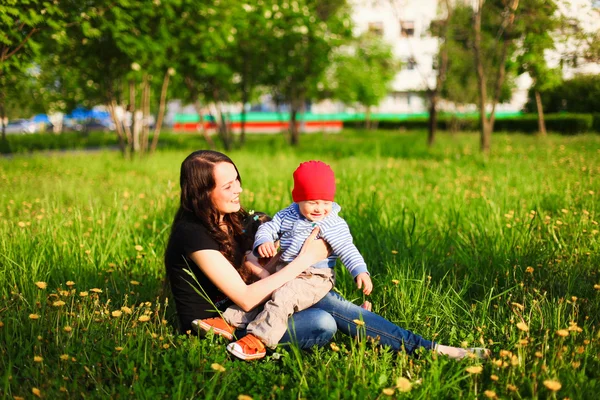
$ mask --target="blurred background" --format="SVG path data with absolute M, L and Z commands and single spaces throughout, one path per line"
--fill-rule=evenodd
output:
M 202 134 L 212 147 L 216 139 L 227 149 L 245 144 L 246 133 L 286 133 L 292 146 L 298 143 L 301 132 L 337 132 L 345 126 L 428 129 L 427 142 L 433 146 L 437 129 L 480 131 L 482 151 L 489 150 L 489 135 L 496 129 L 535 132 L 545 136 L 547 129 L 564 133 L 600 130 L 600 76 L 600 1 L 587 0 L 293 0 L 158 0 L 12 1 L 0 4 L 0 125 L 4 142 L 8 135 L 99 131 L 114 132 L 124 153 L 141 153 L 156 150 L 161 130 Z

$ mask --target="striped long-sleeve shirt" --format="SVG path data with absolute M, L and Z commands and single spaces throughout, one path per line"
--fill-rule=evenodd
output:
M 297 203 L 293 204 L 277 213 L 272 220 L 261 225 L 256 234 L 253 248 L 254 250 L 263 243 L 279 240 L 282 252 L 281 261 L 291 262 L 299 253 L 305 241 L 316 225 L 320 227 L 320 236 L 331 246 L 333 253 L 328 259 L 318 263 L 313 267 L 333 267 L 338 256 L 353 278 L 363 272 L 368 272 L 366 264 L 362 256 L 354 244 L 348 225 L 338 214 L 341 208 L 337 203 L 333 203 L 331 213 L 322 220 L 313 222 L 308 220 L 301 215 Z

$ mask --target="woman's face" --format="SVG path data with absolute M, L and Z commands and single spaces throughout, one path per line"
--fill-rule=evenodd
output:
M 238 174 L 235 168 L 232 164 L 225 162 L 216 164 L 213 171 L 216 184 L 210 195 L 212 202 L 219 212 L 222 215 L 239 211 L 241 206 L 240 205 L 239 196 L 242 191 L 242 187 L 238 178 Z

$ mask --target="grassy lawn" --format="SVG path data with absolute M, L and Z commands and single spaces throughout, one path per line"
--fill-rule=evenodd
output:
M 331 164 L 338 178 L 338 202 L 372 274 L 375 287 L 370 299 L 375 311 L 403 327 L 446 344 L 490 347 L 494 358 L 484 363 L 470 359 L 458 362 L 426 354 L 410 357 L 337 334 L 334 345 L 308 352 L 282 347 L 262 361 L 247 364 L 230 357 L 221 338 L 211 337 L 202 340 L 176 335 L 174 305 L 163 288 L 163 254 L 179 195 L 179 166 L 188 153 L 204 145 L 196 136 L 150 158 L 124 161 L 116 151 L 56 155 L 20 156 L 0 160 L 0 346 L 0 398 L 41 397 L 236 398 L 242 394 L 257 398 L 378 398 L 390 396 L 420 398 L 596 398 L 600 389 L 600 134 L 539 139 L 531 136 L 495 134 L 490 157 L 479 155 L 477 134 L 441 135 L 434 150 L 425 148 L 425 132 L 402 133 L 349 131 L 338 135 L 304 135 L 298 149 L 290 149 L 280 136 L 250 136 L 246 147 L 229 152 L 242 174 L 244 208 L 274 213 L 291 202 L 292 172 L 302 160 L 320 159 Z M 365 300 L 344 268 L 338 265 L 337 290 L 357 304 Z

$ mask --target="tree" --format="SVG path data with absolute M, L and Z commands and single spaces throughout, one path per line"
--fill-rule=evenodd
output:
M 440 12 L 443 16 L 443 18 L 432 23 L 430 29 L 434 35 L 439 38 L 439 48 L 437 58 L 437 71 L 435 83 L 435 87 L 432 88 L 428 86 L 426 92 L 429 99 L 428 145 L 429 147 L 434 146 L 437 127 L 438 103 L 440 93 L 446 80 L 449 60 L 448 56 L 450 44 L 449 45 L 450 25 L 452 20 L 453 8 L 449 0 L 444 0 L 440 2 L 442 6 Z
M 519 66 L 519 73 L 528 72 L 533 81 L 532 86 L 534 92 L 538 117 L 538 128 L 540 136 L 546 136 L 543 106 L 540 92 L 551 88 L 560 82 L 561 77 L 560 70 L 548 67 L 545 56 L 546 51 L 554 48 L 554 37 L 559 20 L 556 14 L 557 7 L 553 0 L 530 0 L 522 2 L 520 13 L 523 17 L 518 19 L 519 23 L 518 30 L 522 31 L 522 39 L 520 43 L 519 55 L 517 59 Z
M 370 33 L 366 33 L 353 40 L 349 45 L 339 49 L 333 59 L 331 70 L 325 75 L 320 83 L 320 90 L 331 94 L 332 97 L 352 106 L 358 104 L 364 107 L 366 116 L 365 120 L 366 128 L 370 130 L 370 112 L 372 107 L 378 105 L 389 92 L 389 87 L 399 68 L 399 63 L 395 61 L 392 52 L 391 46 L 380 38 Z
M 289 4 L 273 4 L 268 24 L 273 34 L 272 44 L 270 47 L 273 57 L 267 68 L 269 72 L 267 82 L 275 97 L 281 96 L 290 106 L 290 143 L 296 146 L 299 142 L 298 115 L 304 108 L 308 92 L 315 87 L 330 63 L 330 56 L 333 50 L 346 42 L 352 35 L 346 0 L 338 0 L 326 2 L 315 0 L 300 0 Z
M 10 90 L 16 88 L 17 83 L 13 77 L 22 78 L 32 66 L 34 57 L 39 49 L 38 37 L 41 30 L 46 34 L 52 34 L 60 29 L 65 22 L 63 11 L 58 3 L 47 2 L 39 0 L 6 0 L 0 6 L 0 118 L 2 125 L 2 140 L 6 140 L 4 122 L 7 115 L 7 110 L 12 106 L 5 104 L 10 100 L 16 98 L 10 94 Z
M 509 54 L 513 49 L 514 41 L 513 31 L 515 16 L 520 0 L 503 0 L 499 3 L 495 1 L 478 0 L 478 4 L 474 11 L 473 24 L 474 37 L 473 46 L 474 56 L 478 86 L 478 106 L 479 110 L 481 135 L 480 145 L 482 152 L 490 152 L 491 136 L 495 120 L 495 109 L 500 99 L 501 90 L 506 74 L 506 64 Z M 488 118 L 487 114 L 488 95 L 487 90 L 487 82 L 490 77 L 494 83 L 494 90 L 491 100 L 491 110 Z M 494 72 L 486 64 L 483 58 L 495 60 L 497 66 Z M 482 17 L 485 5 L 487 5 L 486 23 L 485 30 L 482 31 Z M 496 47 L 496 38 L 501 41 Z

